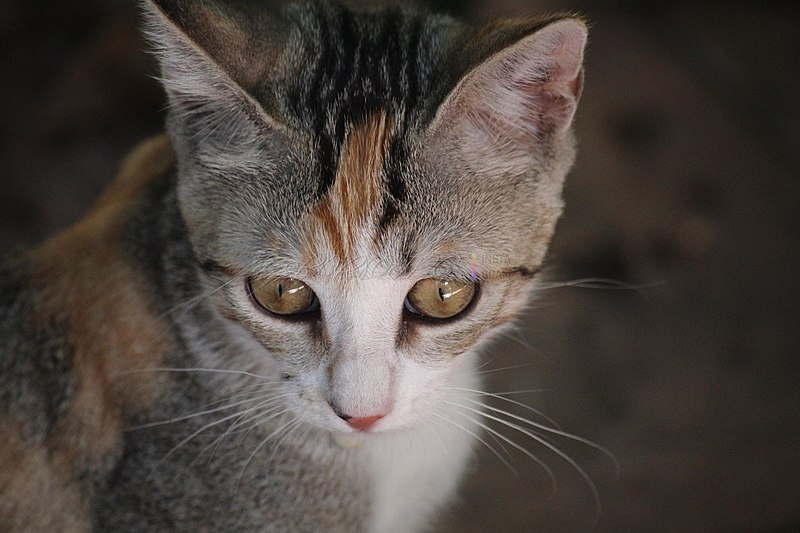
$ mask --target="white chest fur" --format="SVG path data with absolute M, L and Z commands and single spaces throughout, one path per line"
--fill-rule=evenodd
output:
M 412 430 L 391 432 L 364 443 L 363 449 L 371 483 L 372 511 L 368 527 L 369 533 L 398 533 L 424 531 L 435 511 L 452 499 L 464 472 L 479 430 L 475 414 L 447 403 L 436 413 L 431 413 L 430 419 Z M 452 396 L 461 399 L 456 403 L 465 404 L 473 395 L 464 391 L 476 389 L 477 380 L 472 371 L 468 371 L 457 378 Z

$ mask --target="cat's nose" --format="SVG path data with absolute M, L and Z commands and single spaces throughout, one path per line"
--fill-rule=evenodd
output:
M 374 416 L 355 417 L 344 419 L 350 427 L 359 431 L 369 431 L 370 428 L 376 424 L 374 423 L 387 415 L 372 415 Z
M 338 415 L 344 420 L 353 428 L 359 431 L 367 431 L 379 420 L 383 418 L 386 414 L 381 414 L 364 417 L 349 417 L 348 415 Z

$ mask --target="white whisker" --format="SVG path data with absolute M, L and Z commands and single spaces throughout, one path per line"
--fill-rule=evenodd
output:
M 262 383 L 238 388 L 236 391 L 225 397 L 212 401 L 200 406 L 201 409 L 206 408 L 232 400 L 258 397 L 270 392 L 275 392 L 274 387 L 275 383 Z
M 287 428 L 284 433 L 279 440 L 274 443 L 273 450 L 268 459 L 266 464 L 271 464 L 274 458 L 276 453 L 280 447 L 283 442 L 296 430 L 305 426 L 302 420 L 298 418 L 292 426 Z
M 484 391 L 472 389 L 453 387 L 449 388 L 453 390 L 471 393 L 475 393 L 494 398 L 516 405 L 533 413 L 541 417 L 553 425 L 557 429 L 563 431 L 561 427 L 553 420 L 542 412 L 527 405 L 521 402 L 505 397 L 505 395 L 516 394 L 521 394 L 533 392 L 542 392 L 539 390 L 532 390 L 514 391 L 502 393 L 491 393 Z M 484 404 L 475 400 L 471 399 L 469 400 L 483 406 Z
M 149 428 L 174 423 L 209 414 L 229 409 L 241 405 L 253 402 L 258 400 L 256 395 L 256 399 L 251 398 L 237 401 L 231 404 L 227 404 L 222 406 L 172 418 L 166 420 L 151 422 L 128 428 L 124 431 L 136 431 Z
M 667 280 L 662 280 L 646 284 L 632 284 L 618 280 L 603 278 L 584 278 L 580 279 L 565 281 L 543 282 L 537 286 L 537 290 L 548 290 L 562 288 L 583 288 L 594 289 L 617 290 L 629 290 L 636 291 L 660 286 L 665 284 Z
M 443 422 L 437 421 L 431 418 L 426 418 L 422 421 L 423 425 L 429 425 L 431 431 L 434 435 L 440 446 L 444 455 L 447 455 L 448 451 L 440 435 L 436 430 L 436 426 L 441 429 L 446 427 Z
M 243 279 L 241 276 L 236 276 L 221 284 L 215 288 L 195 296 L 165 311 L 158 316 L 156 320 L 162 320 L 166 317 L 176 312 L 189 309 L 235 281 Z
M 602 506 L 598 490 L 591 478 L 581 466 L 571 457 L 556 446 L 540 436 L 519 425 L 482 411 L 471 407 L 447 402 L 455 406 L 468 410 L 485 418 L 492 420 L 517 431 L 542 444 L 560 457 L 566 462 L 574 468 L 587 484 L 591 491 L 595 502 L 595 507 L 596 511 L 593 523 L 596 524 L 599 519 L 602 510 Z M 513 443 L 519 449 L 527 454 L 527 450 Z M 549 429 L 557 433 L 562 433 L 555 430 Z M 564 436 L 575 437 L 567 434 Z
M 502 337 L 507 338 L 523 347 L 524 348 L 530 351 L 537 351 L 523 335 L 520 329 L 516 328 L 512 328 L 501 331 L 499 335 Z
M 285 411 L 284 405 L 278 400 L 290 395 L 288 394 L 270 398 L 269 401 L 263 403 L 260 407 L 266 410 L 253 414 L 248 417 L 249 412 L 242 412 L 240 416 L 231 424 L 227 427 L 225 431 L 210 443 L 200 452 L 199 456 L 202 456 L 209 448 L 213 447 L 208 459 L 209 462 L 213 459 L 222 443 L 227 436 L 244 432 L 240 445 L 246 437 L 247 433 L 261 423 L 272 418 L 270 415 L 274 414 L 276 411 L 280 411 L 279 415 Z M 253 421 L 254 419 L 259 421 L 243 429 L 235 429 L 239 426 Z
M 610 459 L 614 465 L 617 477 L 620 471 L 620 467 L 619 463 L 612 453 L 606 448 L 585 438 L 566 432 L 561 429 L 552 428 L 532 421 L 504 410 L 497 408 L 476 400 L 468 399 L 471 402 L 499 414 L 507 416 L 513 419 L 527 424 L 537 429 L 553 434 L 561 436 L 586 445 L 600 452 Z M 523 404 L 519 404 L 524 407 L 528 407 Z
M 481 422 L 477 422 L 483 429 L 501 439 L 530 458 L 546 472 L 550 480 L 553 494 L 557 491 L 557 480 L 552 469 L 538 457 L 528 450 L 516 442 L 486 424 Z M 451 402 L 447 402 L 456 407 L 477 412 L 477 411 L 466 406 Z
M 247 376 L 264 380 L 269 380 L 273 383 L 279 383 L 272 377 L 260 375 L 245 371 L 239 370 L 222 369 L 202 368 L 182 368 L 160 367 L 152 367 L 150 368 L 135 369 L 121 372 L 115 375 L 114 377 L 123 375 L 140 373 L 155 372 L 160 372 L 189 373 L 193 372 L 202 373 L 209 373 L 226 374 Z
M 525 363 L 527 364 L 522 364 L 509 366 L 496 369 L 485 370 L 475 373 L 478 375 L 486 375 L 494 373 L 517 369 L 532 367 L 532 363 Z
M 481 373 L 480 371 L 484 368 L 488 366 L 492 363 L 494 362 L 494 358 L 488 358 L 485 362 L 476 368 L 476 373 Z
M 156 464 L 160 464 L 168 458 L 175 452 L 198 435 L 210 428 L 241 415 L 243 412 L 239 412 L 229 415 L 218 420 L 207 424 L 194 432 L 186 438 L 182 440 L 165 454 Z M 245 412 L 251 411 L 260 408 L 263 404 L 259 404 L 244 411 Z
M 240 447 L 246 439 L 248 434 L 256 428 L 265 423 L 276 418 L 289 411 L 290 410 L 283 405 L 274 406 L 265 411 L 253 415 L 246 420 L 241 421 L 238 425 L 249 424 L 248 426 L 232 431 L 232 433 L 237 434 L 241 433 L 242 436 L 239 442 Z
M 431 414 L 437 417 L 463 431 L 480 442 L 490 450 L 501 462 L 504 465 L 513 473 L 517 475 L 516 471 L 513 467 L 498 451 L 479 435 L 460 424 L 445 416 L 440 413 L 432 412 Z M 485 429 L 487 429 L 484 425 L 478 422 L 478 425 Z
M 258 444 L 245 462 L 239 474 L 237 482 L 237 487 L 241 482 L 242 480 L 247 468 L 253 459 L 268 441 L 299 422 L 299 419 L 293 419 L 279 427 L 271 433 Z M 288 411 L 288 408 L 277 415 L 278 416 L 284 412 Z

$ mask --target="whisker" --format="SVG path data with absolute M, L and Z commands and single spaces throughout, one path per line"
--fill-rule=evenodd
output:
M 606 278 L 582 278 L 580 279 L 565 281 L 543 282 L 537 286 L 538 290 L 548 290 L 562 288 L 582 288 L 612 290 L 631 290 L 635 291 L 657 287 L 666 284 L 666 280 L 662 280 L 646 284 L 632 284 L 618 280 Z
M 516 471 L 513 467 L 498 451 L 479 435 L 458 423 L 440 413 L 432 412 L 431 414 L 437 417 L 463 431 L 480 442 L 490 450 L 514 475 L 518 475 Z M 489 430 L 485 426 L 479 422 L 478 425 L 483 428 Z
M 600 452 L 604 455 L 611 461 L 615 468 L 616 477 L 620 475 L 620 466 L 618 461 L 612 453 L 606 448 L 585 438 L 569 433 L 559 429 L 548 427 L 504 410 L 497 408 L 476 400 L 466 398 L 468 401 L 495 412 L 527 424 L 537 429 L 553 434 L 561 436 L 586 445 Z M 528 407 L 523 404 L 519 404 L 524 407 Z
M 440 435 L 436 430 L 436 426 L 441 429 L 446 427 L 443 422 L 438 421 L 427 417 L 421 422 L 425 425 L 429 425 L 431 431 L 434 435 L 440 446 L 445 457 L 448 453 L 447 447 L 445 445 Z
M 492 363 L 493 363 L 495 359 L 493 358 L 489 358 L 482 364 L 476 368 L 476 373 L 482 373 L 478 371 L 480 371 L 484 368 L 488 366 Z
M 555 392 L 557 389 L 548 389 L 542 388 L 540 389 L 524 389 L 509 391 L 505 391 L 493 393 L 503 397 L 506 396 L 527 394 L 542 393 L 546 393 Z M 477 390 L 474 392 L 479 392 L 482 394 L 487 394 L 487 391 L 481 391 Z
M 162 463 L 184 445 L 203 432 L 208 429 L 231 419 L 241 415 L 241 411 L 205 425 L 181 441 L 166 453 L 157 463 L 158 464 Z M 251 411 L 260 408 L 262 404 L 259 404 L 243 412 Z
M 166 372 L 185 373 L 196 372 L 200 373 L 204 372 L 209 373 L 240 375 L 266 380 L 268 380 L 272 383 L 280 383 L 272 377 L 260 375 L 245 371 L 239 370 L 222 369 L 202 368 L 183 368 L 161 367 L 152 367 L 148 368 L 134 369 L 121 372 L 116 374 L 114 377 L 123 375 L 141 373 L 154 372 Z
M 196 417 L 214 413 L 232 408 L 241 405 L 253 402 L 259 400 L 250 398 L 248 399 L 242 400 L 211 409 L 201 411 L 186 415 L 184 415 L 169 419 L 160 421 L 151 422 L 125 429 L 125 431 L 136 431 L 149 428 L 173 423 L 190 419 Z
M 306 425 L 305 425 L 301 419 L 297 418 L 296 423 L 286 430 L 279 440 L 274 443 L 273 450 L 268 459 L 266 464 L 271 464 L 274 457 L 283 442 L 295 431 L 299 428 L 307 429 Z
M 515 430 L 542 444 L 560 457 L 571 466 L 574 468 L 587 484 L 591 491 L 594 499 L 596 512 L 593 522 L 594 526 L 598 522 L 602 510 L 602 506 L 598 490 L 591 478 L 581 466 L 571 457 L 556 446 L 540 436 L 519 425 L 482 411 L 463 405 L 458 406 L 486 418 L 495 421 L 505 426 Z M 557 433 L 561 433 L 554 430 L 551 430 Z M 565 436 L 574 437 L 568 434 Z
M 514 328 L 508 329 L 500 332 L 500 336 L 508 339 L 518 344 L 524 348 L 530 351 L 537 351 L 524 336 L 519 328 Z
M 237 486 L 239 486 L 242 480 L 247 468 L 255 456 L 270 439 L 291 427 L 299 422 L 299 420 L 295 418 L 284 424 L 278 428 L 260 442 L 253 451 L 245 462 L 239 474 L 237 482 Z
M 539 390 L 530 390 L 514 391 L 502 393 L 489 393 L 489 392 L 472 389 L 454 387 L 450 387 L 451 390 L 473 393 L 491 397 L 516 405 L 529 411 L 541 417 L 551 424 L 558 430 L 563 431 L 561 427 L 552 419 L 542 412 L 523 403 L 509 398 L 504 395 L 529 393 L 534 392 L 543 392 Z M 481 405 L 486 405 L 471 399 L 469 400 L 475 402 Z
M 275 397 L 271 398 L 269 402 L 265 402 L 261 407 L 265 408 L 265 411 L 248 416 L 248 412 L 243 412 L 233 423 L 228 426 L 224 432 L 205 447 L 198 456 L 202 456 L 209 448 L 213 447 L 208 459 L 208 463 L 213 459 L 222 443 L 227 436 L 244 432 L 240 446 L 249 431 L 259 424 L 271 418 L 270 415 L 284 408 L 277 416 L 286 411 L 283 404 L 279 400 L 284 397 L 289 396 L 289 393 Z M 252 421 L 257 419 L 258 422 L 243 429 L 235 429 L 241 425 Z
M 492 433 L 489 433 L 489 435 L 493 441 L 494 442 L 496 443 L 509 459 L 512 457 L 511 454 L 503 443 L 499 440 L 497 436 Z M 515 472 L 515 476 L 517 474 L 516 470 Z M 482 424 L 481 427 L 483 428 Z
M 538 457 L 528 450 L 516 442 L 484 423 L 477 421 L 480 427 L 504 441 L 527 456 L 543 469 L 549 477 L 551 485 L 552 492 L 555 493 L 558 485 L 556 477 L 552 469 Z M 450 402 L 446 402 L 456 407 L 472 411 L 477 411 L 466 406 Z
M 259 384 L 253 385 L 238 388 L 229 395 L 200 406 L 201 409 L 206 408 L 229 401 L 237 399 L 257 397 L 269 392 L 275 392 L 274 387 L 275 383 L 263 383 Z
M 486 375 L 494 373 L 517 369 L 532 367 L 532 363 L 525 363 L 527 364 L 522 364 L 509 366 L 496 369 L 485 370 L 477 372 L 476 371 L 476 375 Z
M 189 309 L 200 302 L 226 287 L 235 281 L 243 279 L 243 276 L 235 276 L 221 284 L 215 288 L 195 296 L 165 311 L 157 316 L 157 320 L 162 320 L 166 317 L 176 312 Z
M 249 433 L 259 426 L 289 411 L 289 409 L 284 405 L 272 407 L 263 412 L 252 415 L 246 420 L 239 422 L 239 425 L 250 423 L 247 427 L 234 430 L 230 433 L 236 434 L 241 433 L 243 434 L 239 442 L 239 446 L 241 446 Z

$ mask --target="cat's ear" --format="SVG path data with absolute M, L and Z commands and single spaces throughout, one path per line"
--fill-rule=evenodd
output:
M 251 93 L 270 65 L 268 61 L 276 55 L 266 48 L 270 45 L 263 39 L 254 39 L 252 33 L 256 23 L 240 13 L 230 12 L 212 2 L 200 2 L 189 0 L 145 0 L 143 4 L 145 20 L 145 34 L 152 44 L 161 69 L 161 79 L 168 97 L 170 108 L 170 125 L 176 145 L 187 143 L 186 150 L 197 151 L 197 144 L 202 142 L 203 146 L 199 153 L 224 152 L 208 157 L 218 162 L 225 160 L 218 157 L 226 151 L 250 153 L 255 159 L 258 140 L 267 131 L 275 130 L 277 126 Z M 231 153 L 229 160 L 247 164 L 247 158 L 241 159 L 242 153 Z M 175 146 L 180 156 L 181 146 Z
M 480 49 L 488 48 L 491 52 L 463 76 L 438 109 L 428 131 L 434 140 L 445 138 L 450 146 L 457 145 L 467 154 L 479 155 L 483 153 L 506 159 L 534 155 L 537 147 L 558 142 L 569 129 L 581 93 L 583 74 L 582 67 L 587 31 L 585 24 L 577 18 L 562 18 L 540 27 L 526 28 L 524 23 L 511 23 L 506 27 L 494 26 L 479 34 L 475 41 L 486 40 L 489 44 L 478 42 L 472 45 Z

